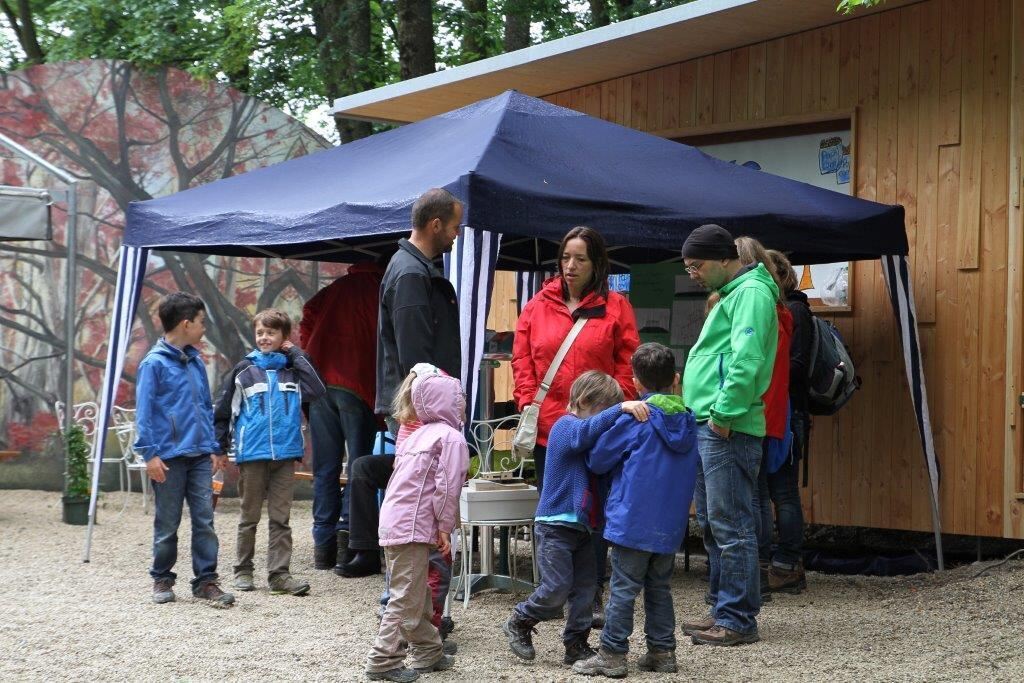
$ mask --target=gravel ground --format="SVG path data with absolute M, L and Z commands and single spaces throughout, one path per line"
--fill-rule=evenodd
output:
M 140 495 L 134 494 L 121 514 L 122 493 L 105 494 L 95 534 L 91 564 L 80 563 L 85 528 L 61 524 L 59 495 L 34 491 L 3 491 L 0 522 L 0 680 L 360 680 L 366 653 L 376 629 L 375 602 L 383 577 L 348 580 L 312 568 L 310 503 L 297 502 L 292 516 L 296 539 L 292 572 L 312 582 L 309 597 L 271 596 L 261 580 L 255 593 L 239 594 L 235 608 L 221 611 L 193 601 L 188 590 L 187 518 L 183 523 L 177 604 L 151 605 L 149 564 L 152 518 L 142 514 Z M 1013 561 L 978 579 L 972 578 L 978 567 L 963 567 L 941 574 L 897 578 L 843 577 L 809 574 L 809 590 L 800 596 L 777 596 L 760 616 L 761 644 L 730 649 L 693 646 L 681 637 L 677 654 L 681 669 L 678 680 L 877 680 L 881 681 L 1024 680 L 1024 562 Z M 533 664 L 521 664 L 510 655 L 499 625 L 515 602 L 511 595 L 491 593 L 474 597 L 467 612 L 453 606 L 459 652 L 454 670 L 425 677 L 439 681 L 468 680 L 562 681 L 578 679 L 561 665 L 560 624 L 542 624 L 535 639 L 539 656 Z M 696 572 L 683 573 L 681 558 L 673 581 L 676 618 L 701 614 L 705 587 Z M 238 508 L 235 500 L 224 500 L 216 515 L 223 569 L 230 573 Z M 636 653 L 631 654 L 631 679 L 670 678 L 635 670 Z

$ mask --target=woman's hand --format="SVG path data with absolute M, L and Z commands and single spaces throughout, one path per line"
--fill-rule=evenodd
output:
M 640 422 L 646 422 L 648 419 L 651 411 L 645 401 L 626 401 L 621 404 L 621 408 L 622 412 L 627 413 L 631 415 Z

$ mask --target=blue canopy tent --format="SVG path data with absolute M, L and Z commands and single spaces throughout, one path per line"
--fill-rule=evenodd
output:
M 616 269 L 625 270 L 629 264 L 679 260 L 679 247 L 693 228 L 711 221 L 788 253 L 795 264 L 883 258 L 906 354 L 908 372 L 932 486 L 934 518 L 938 521 L 936 468 L 906 258 L 908 247 L 901 208 L 862 200 L 714 159 L 698 150 L 510 91 L 470 106 L 345 145 L 128 207 L 100 419 L 108 416 L 142 285 L 148 250 L 157 249 L 214 254 L 350 262 L 387 255 L 409 229 L 411 204 L 428 187 L 445 187 L 464 202 L 466 227 L 444 266 L 459 295 L 464 338 L 462 379 L 471 398 L 483 348 L 483 332 L 495 268 L 520 271 L 553 270 L 557 245 L 569 227 L 584 224 L 599 230 L 607 240 Z

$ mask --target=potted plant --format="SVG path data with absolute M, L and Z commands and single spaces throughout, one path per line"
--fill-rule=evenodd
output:
M 67 455 L 67 465 L 65 494 L 62 498 L 63 508 L 63 522 L 68 524 L 83 525 L 88 524 L 88 512 L 90 497 L 90 484 L 88 472 L 89 446 L 82 427 L 78 425 L 73 425 L 64 434 L 64 438 Z

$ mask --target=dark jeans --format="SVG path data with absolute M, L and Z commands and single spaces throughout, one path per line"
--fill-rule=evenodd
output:
M 534 462 L 538 494 L 540 495 L 543 485 L 543 479 L 546 454 L 546 446 L 536 445 L 534 449 Z
M 804 528 L 804 522 L 799 491 L 799 473 L 801 462 L 798 456 L 787 459 L 778 471 L 768 476 L 768 485 L 771 499 L 775 506 L 779 539 L 773 549 L 772 562 L 787 569 L 794 569 L 802 559 Z M 794 436 L 793 449 L 794 454 L 802 454 L 807 433 L 806 418 L 794 414 L 792 422 Z
M 758 554 L 759 563 L 767 563 L 770 559 L 774 525 L 768 479 L 767 464 L 768 444 L 766 437 L 762 442 L 762 454 L 754 498 L 755 517 L 757 524 L 757 532 Z
M 710 566 L 709 601 L 717 624 L 742 633 L 753 633 L 757 630 L 756 617 L 760 608 L 758 556 L 754 499 L 762 454 L 762 438 L 733 431 L 728 439 L 721 437 L 705 423 L 699 426 L 697 434 L 700 458 L 694 497 L 698 522 L 702 530 Z
M 184 501 L 188 502 L 191 520 L 191 547 L 193 575 L 192 586 L 195 591 L 201 583 L 217 580 L 218 539 L 214 530 L 212 495 L 212 463 L 208 454 L 194 457 L 181 457 L 171 458 L 163 461 L 167 468 L 165 481 L 161 483 L 153 482 L 154 498 L 154 529 L 153 562 L 150 574 L 154 580 L 167 579 L 174 583 L 177 575 L 172 570 L 176 562 L 178 545 L 178 530 L 181 520 Z
M 649 650 L 674 650 L 676 646 L 674 609 L 670 587 L 670 580 L 674 564 L 675 555 L 653 553 L 612 545 L 611 556 L 612 574 L 610 584 L 610 596 L 605 609 L 605 625 L 600 638 L 602 646 L 611 653 L 623 654 L 629 651 L 628 640 L 634 629 L 634 604 L 637 596 L 643 589 L 644 597 L 646 642 Z
M 379 550 L 378 537 L 379 511 L 377 493 L 379 489 L 385 489 L 393 471 L 395 457 L 391 455 L 374 455 L 356 460 L 348 482 L 348 487 L 351 503 L 349 526 L 349 548 L 353 550 Z
M 562 607 L 568 602 L 569 607 L 562 641 L 567 644 L 588 639 L 592 623 L 592 611 L 596 585 L 595 566 L 595 556 L 590 532 L 562 525 L 539 522 L 535 526 L 541 583 L 527 599 L 514 608 L 523 616 L 540 621 L 562 619 Z
M 376 421 L 369 407 L 354 393 L 338 388 L 328 388 L 326 395 L 310 407 L 309 419 L 312 438 L 314 487 L 313 514 L 313 536 L 315 545 L 326 545 L 333 541 L 336 531 L 349 529 L 349 488 L 339 489 L 339 477 L 346 445 L 349 454 L 347 474 L 351 480 L 354 463 L 361 457 L 371 453 L 376 425 Z

